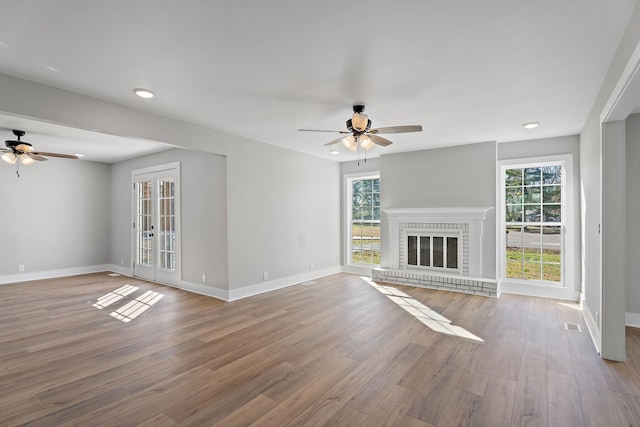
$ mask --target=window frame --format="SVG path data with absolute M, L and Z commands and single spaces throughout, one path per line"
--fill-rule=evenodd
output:
M 353 238 L 352 234 L 353 206 L 353 181 L 359 180 L 374 179 L 380 180 L 380 189 L 382 185 L 379 171 L 369 171 L 360 173 L 346 174 L 344 183 L 345 187 L 345 225 L 344 223 L 345 231 L 345 237 L 344 248 L 345 246 L 344 261 L 345 265 L 350 266 L 372 268 L 380 267 L 380 264 L 354 263 L 352 257 L 352 244 Z M 381 226 L 381 219 L 379 223 Z
M 512 284 L 523 289 L 527 286 L 553 288 L 573 288 L 576 257 L 574 240 L 575 226 L 574 205 L 575 195 L 573 171 L 573 155 L 560 155 L 506 160 L 498 162 L 497 203 L 498 210 L 497 221 L 498 246 L 497 251 L 497 269 L 501 283 Z M 549 166 L 561 165 L 563 173 L 561 188 L 561 223 L 555 223 L 540 222 L 540 225 L 561 226 L 561 282 L 513 278 L 508 278 L 506 272 L 506 224 L 506 196 L 505 181 L 507 169 L 514 169 Z

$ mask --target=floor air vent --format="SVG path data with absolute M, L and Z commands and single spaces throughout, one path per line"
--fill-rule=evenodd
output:
M 567 323 L 565 322 L 564 324 L 565 330 L 569 331 L 582 332 L 580 325 L 571 323 Z
M 117 277 L 121 275 L 117 273 L 116 273 L 109 273 L 108 276 L 115 277 Z
M 302 283 L 301 284 L 305 286 L 313 285 L 317 283 L 316 281 L 307 281 Z

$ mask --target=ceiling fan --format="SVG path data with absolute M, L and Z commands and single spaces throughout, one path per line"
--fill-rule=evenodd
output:
M 7 148 L 0 148 L 0 158 L 7 163 L 19 165 L 21 163 L 26 166 L 33 164 L 36 161 L 45 161 L 49 160 L 45 156 L 50 157 L 54 157 L 70 159 L 78 159 L 78 156 L 74 155 L 37 151 L 30 143 L 20 140 L 25 134 L 25 132 L 20 130 L 12 130 L 13 134 L 17 137 L 17 140 L 6 140 L 5 144 Z M 19 177 L 19 170 L 16 171 Z
M 345 147 L 354 152 L 361 147 L 367 150 L 373 147 L 373 145 L 387 146 L 393 143 L 389 140 L 378 135 L 383 134 L 417 132 L 422 131 L 422 125 L 411 125 L 384 127 L 371 129 L 372 122 L 364 112 L 365 106 L 361 104 L 357 104 L 353 106 L 353 113 L 352 118 L 346 121 L 347 131 L 342 131 L 303 129 L 298 129 L 299 131 L 322 132 L 334 132 L 346 135 L 323 145 L 327 146 L 342 142 Z

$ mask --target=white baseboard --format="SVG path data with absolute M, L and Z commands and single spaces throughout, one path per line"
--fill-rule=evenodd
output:
M 113 272 L 126 276 L 131 277 L 133 276 L 133 269 L 113 264 L 108 264 L 108 269 Z
M 583 316 L 591 337 L 594 345 L 598 354 L 601 354 L 601 336 L 600 331 L 595 320 L 592 316 L 590 311 L 588 307 L 585 302 L 582 309 Z
M 236 289 L 228 290 L 228 301 L 233 301 L 252 296 L 279 289 L 322 277 L 342 272 L 342 266 L 336 266 L 323 269 L 286 277 L 279 279 L 267 281 L 253 285 Z
M 229 291 L 227 290 L 201 284 L 194 283 L 181 281 L 179 283 L 179 288 L 185 291 L 211 297 L 225 301 L 229 302 Z
M 539 285 L 533 285 L 523 284 L 501 281 L 498 287 L 499 289 L 499 293 L 506 293 L 530 296 L 575 301 L 580 301 L 580 292 L 563 287 L 559 287 Z
M 344 265 L 340 268 L 342 272 L 347 273 L 354 274 L 362 276 L 371 277 L 373 273 L 372 274 L 373 268 L 371 267 L 351 265 Z
M 625 325 L 630 327 L 639 328 L 640 328 L 640 313 L 625 312 Z
M 110 266 L 106 264 L 99 265 L 76 267 L 62 269 L 33 272 L 25 272 L 9 275 L 0 276 L 0 285 L 4 284 L 30 281 L 47 279 L 60 277 L 71 276 L 100 272 L 110 270 Z

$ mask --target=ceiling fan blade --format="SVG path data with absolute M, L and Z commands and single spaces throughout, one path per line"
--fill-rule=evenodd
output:
M 22 143 L 15 146 L 16 149 L 24 153 L 28 153 L 32 152 L 34 148 L 29 144 L 26 144 Z
M 345 134 L 349 134 L 352 132 L 346 131 L 342 131 L 328 130 L 324 130 L 306 129 L 298 129 L 298 131 L 318 132 L 327 132 Z
M 382 137 L 378 136 L 374 134 L 369 134 L 371 135 L 368 135 L 373 142 L 378 145 L 383 146 L 387 146 L 391 144 L 392 144 L 392 142 Z
M 50 157 L 54 157 L 70 159 L 77 159 L 79 158 L 75 155 L 63 154 L 58 153 L 42 152 L 32 152 L 31 155 L 35 154 L 37 155 Z
M 28 156 L 33 159 L 37 161 L 45 161 L 49 160 L 47 158 L 35 153 L 27 153 Z
M 397 126 L 385 127 L 374 129 L 369 130 L 369 133 L 374 134 L 380 134 L 399 133 L 418 132 L 422 131 L 422 125 L 406 125 L 404 126 Z
M 337 139 L 332 141 L 325 144 L 323 145 L 326 146 L 327 146 L 335 144 L 341 142 L 344 138 L 345 137 L 341 137 Z

